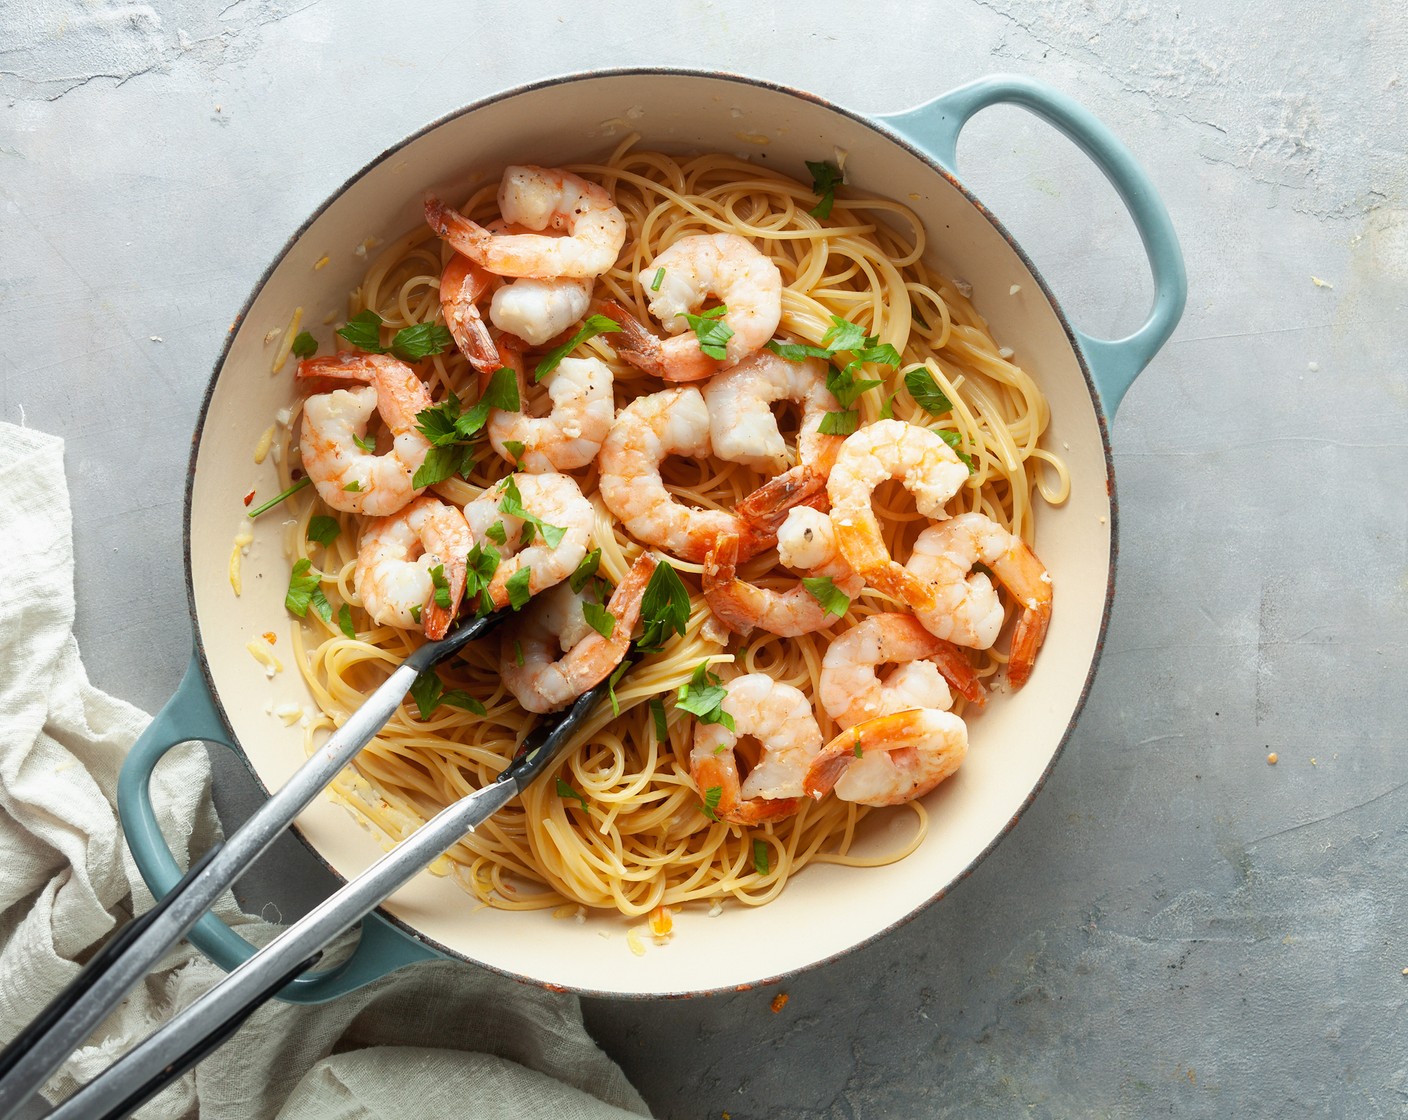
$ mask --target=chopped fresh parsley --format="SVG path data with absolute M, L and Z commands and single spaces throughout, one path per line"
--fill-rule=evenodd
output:
M 310 606 L 319 617 L 326 623 L 331 623 L 333 611 L 321 587 L 314 587 L 310 597 Z
M 359 480 L 354 480 L 343 487 L 343 491 L 357 493 L 362 492 L 363 489 Z
M 521 407 L 515 372 L 505 367 L 495 371 L 479 400 L 466 411 L 455 393 L 450 393 L 446 400 L 416 415 L 416 428 L 433 445 L 412 479 L 413 487 L 420 488 L 436 484 L 457 474 L 466 476 L 474 463 L 472 439 L 484 426 L 493 407 L 506 411 L 519 411 Z
M 422 608 L 420 604 L 413 604 L 410 608 L 409 612 L 414 622 L 418 625 L 422 623 Z
M 608 639 L 612 637 L 616 622 L 615 617 L 605 607 L 595 603 L 585 602 L 582 606 L 584 616 L 589 625 L 603 637 Z
M 845 350 L 853 352 L 862 349 L 871 344 L 864 328 L 839 316 L 831 315 L 832 325 L 823 337 L 823 345 L 829 347 L 834 351 Z
M 526 548 L 532 543 L 535 533 L 535 528 L 532 523 L 526 522 L 521 526 L 518 542 L 518 548 Z
M 603 315 L 593 314 L 587 318 L 577 332 L 565 343 L 551 350 L 539 361 L 534 372 L 534 381 L 538 382 L 557 367 L 563 358 L 569 354 L 579 345 L 601 334 L 619 332 L 622 328 L 619 323 Z
M 775 339 L 765 343 L 765 348 L 789 361 L 796 362 L 801 362 L 811 357 L 830 359 L 833 353 L 830 349 L 803 344 L 785 342 Z
M 893 404 L 896 394 L 892 393 L 887 395 L 880 409 L 878 418 L 882 420 L 894 418 Z
M 615 690 L 616 686 L 631 666 L 631 661 L 623 660 L 611 675 L 608 681 L 608 694 L 614 716 L 618 716 L 620 712 L 620 706 Z
M 413 476 L 412 484 L 416 489 L 435 485 L 457 475 L 466 476 L 474 465 L 474 447 L 468 444 L 452 444 L 444 447 L 432 447 Z
M 653 719 L 654 729 L 657 744 L 664 744 L 668 739 L 668 722 L 663 702 L 660 697 L 656 696 L 649 701 L 649 708 Z
M 393 339 L 391 351 L 397 358 L 413 363 L 444 352 L 453 344 L 453 337 L 447 327 L 438 323 L 423 323 L 409 326 L 399 330 Z
M 375 438 L 366 438 L 354 435 L 353 440 L 357 447 L 369 454 L 374 453 L 376 448 L 376 442 Z
M 280 504 L 295 493 L 312 484 L 310 478 L 305 476 L 275 497 L 246 514 L 251 520 Z
M 567 532 L 566 528 L 556 526 L 546 523 L 523 507 L 521 494 L 512 476 L 504 480 L 501 491 L 502 499 L 498 507 L 500 512 L 508 516 L 517 518 L 541 532 L 549 548 L 556 549 L 559 545 Z M 528 535 L 526 529 L 521 543 L 527 544 Z
M 730 731 L 736 730 L 733 717 L 722 710 L 721 704 L 728 694 L 717 675 L 709 671 L 707 663 L 701 663 L 696 669 L 690 681 L 679 688 L 675 707 L 694 715 L 704 724 L 720 724 Z
M 859 396 L 870 389 L 883 384 L 880 379 L 857 379 L 853 371 L 854 363 L 844 369 L 829 368 L 826 379 L 827 388 L 843 407 L 849 409 Z
M 485 530 L 485 536 L 494 542 L 500 545 L 506 544 L 507 536 L 506 530 L 502 521 L 496 521 Z
M 597 573 L 601 558 L 601 549 L 597 548 L 592 550 L 585 555 L 569 578 L 569 583 L 573 592 L 580 593 L 589 580 Z
M 958 432 L 947 429 L 931 429 L 951 448 L 955 451 L 956 456 L 969 468 L 970 475 L 976 473 L 976 468 L 973 458 L 961 449 L 962 440 Z
M 859 758 L 863 757 L 864 752 L 859 732 L 857 732 L 855 736 L 853 751 L 854 757 Z
M 905 387 L 920 408 L 932 416 L 938 417 L 949 413 L 953 406 L 928 369 L 922 366 L 917 366 L 907 371 L 904 376 Z
M 351 614 L 350 606 L 344 603 L 340 608 L 337 615 L 338 623 L 340 629 L 343 634 L 350 639 L 356 639 L 356 633 Z
M 752 842 L 753 864 L 756 872 L 761 876 L 768 876 L 770 868 L 768 844 L 763 840 L 755 837 Z
M 809 211 L 815 217 L 824 220 L 830 217 L 835 198 L 835 188 L 844 183 L 844 174 L 837 166 L 827 161 L 804 161 L 806 166 L 812 177 L 812 188 L 819 198 L 818 204 Z
M 804 577 L 802 582 L 806 592 L 821 605 L 828 616 L 843 616 L 850 607 L 851 600 L 837 588 L 831 577 Z
M 320 592 L 321 573 L 312 569 L 311 561 L 306 557 L 300 559 L 293 565 L 285 601 L 286 608 L 298 617 L 305 617 L 314 592 Z
M 854 433 L 857 429 L 859 421 L 859 410 L 850 409 L 843 411 L 830 411 L 825 414 L 818 426 L 818 431 L 824 434 L 845 436 Z
M 434 601 L 441 610 L 449 610 L 451 603 L 451 592 L 448 580 L 445 575 L 443 564 L 437 564 L 430 568 L 429 572 L 434 590 Z
M 340 525 L 335 518 L 323 515 L 315 515 L 310 520 L 305 533 L 306 540 L 320 544 L 325 547 L 331 544 L 340 534 Z
M 520 639 L 515 639 L 514 643 L 515 661 L 517 666 L 521 668 L 525 665 L 525 659 Z
M 718 821 L 717 808 L 721 800 L 723 791 L 721 786 L 712 786 L 703 792 L 701 811 L 711 820 Z
M 722 304 L 696 315 L 688 314 L 684 316 L 690 329 L 694 331 L 702 352 L 707 356 L 722 361 L 726 356 L 726 344 L 735 332 L 721 320 L 727 312 L 727 307 Z
M 467 556 L 465 596 L 467 600 L 474 600 L 477 596 L 481 602 L 481 613 L 491 613 L 495 607 L 487 589 L 500 563 L 501 555 L 492 545 L 484 546 L 476 543 Z
M 526 450 L 526 443 L 516 440 L 504 440 L 504 448 L 512 458 L 515 465 L 515 469 L 521 465 L 524 454 Z
M 664 268 L 660 266 L 657 270 L 650 285 L 650 290 L 658 292 L 664 279 L 666 273 Z
M 450 332 L 443 324 L 429 323 L 415 324 L 398 330 L 389 348 L 381 346 L 381 331 L 384 321 L 377 313 L 368 309 L 359 313 L 335 333 L 357 348 L 369 353 L 383 354 L 388 352 L 405 361 L 415 362 L 448 350 L 454 341 Z
M 383 320 L 377 313 L 368 309 L 363 311 L 352 317 L 344 327 L 338 329 L 335 333 L 359 349 L 371 353 L 385 353 L 384 349 L 381 345 L 381 328 Z
M 509 603 L 514 611 L 519 611 L 530 601 L 532 593 L 530 588 L 531 574 L 531 567 L 525 564 L 517 570 L 507 579 L 505 586 L 509 599 Z
M 653 573 L 642 598 L 641 617 L 644 631 L 637 644 L 640 651 L 646 653 L 657 651 L 672 634 L 684 635 L 690 612 L 690 597 L 677 572 L 668 562 L 660 562 Z
M 579 802 L 584 810 L 588 809 L 588 802 L 585 795 L 573 788 L 560 777 L 556 779 L 556 793 L 563 800 L 574 799 Z
M 410 693 L 417 707 L 421 721 L 428 720 L 441 704 L 469 711 L 481 716 L 486 714 L 486 710 L 480 702 L 463 690 L 455 689 L 446 690 L 438 675 L 432 668 L 419 674 L 411 686 Z
M 291 353 L 300 360 L 309 358 L 316 354 L 318 347 L 316 339 L 307 331 L 302 331 L 295 336 L 291 346 Z

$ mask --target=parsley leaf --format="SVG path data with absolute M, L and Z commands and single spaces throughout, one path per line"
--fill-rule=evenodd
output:
M 839 412 L 832 411 L 825 414 L 818 426 L 818 431 L 824 434 L 846 436 L 856 431 L 859 423 L 859 410 L 847 410 Z
M 384 353 L 380 338 L 380 329 L 384 321 L 377 313 L 369 309 L 361 312 L 349 320 L 347 324 L 335 333 L 359 349 L 371 353 Z
M 837 588 L 830 577 L 804 577 L 802 583 L 807 593 L 824 608 L 826 615 L 843 616 L 850 607 L 851 600 Z
M 468 711 L 475 715 L 484 716 L 487 712 L 483 704 L 468 693 L 459 689 L 451 689 L 446 691 L 441 699 L 442 704 Z
M 715 360 L 723 360 L 726 356 L 725 345 L 735 332 L 721 320 L 727 312 L 727 306 L 719 305 L 698 315 L 686 314 L 684 317 L 690 329 L 694 331 L 702 352 Z
M 445 575 L 443 564 L 437 564 L 430 568 L 429 572 L 434 590 L 434 600 L 437 606 L 444 610 L 448 610 L 451 605 L 451 593 L 448 580 Z
M 514 640 L 515 661 L 517 666 L 521 668 L 525 665 L 525 659 L 520 638 Z
M 506 544 L 507 535 L 505 527 L 502 521 L 496 521 L 485 530 L 485 536 L 494 542 L 500 545 Z
M 834 201 L 835 188 L 844 183 L 844 174 L 839 168 L 828 161 L 803 161 L 812 176 L 812 190 L 819 196 L 820 202 L 808 212 L 818 218 L 824 220 L 830 217 Z
M 549 351 L 539 362 L 534 371 L 534 382 L 539 381 L 557 367 L 563 358 L 569 354 L 579 345 L 600 334 L 618 332 L 623 329 L 620 324 L 604 315 L 593 314 L 584 321 L 582 327 L 565 343 Z
M 376 448 L 376 439 L 368 437 L 366 438 L 360 436 L 354 435 L 353 440 L 357 447 L 369 454 L 374 453 Z
M 679 689 L 675 708 L 694 715 L 704 724 L 720 724 L 730 731 L 736 730 L 733 717 L 722 710 L 721 704 L 728 694 L 717 675 L 709 671 L 707 663 L 701 663 L 696 669 L 690 681 Z
M 765 348 L 789 361 L 796 362 L 801 362 L 810 357 L 829 359 L 832 355 L 832 351 L 828 349 L 804 344 L 783 342 L 775 339 L 764 344 Z
M 594 603 L 586 602 L 582 606 L 584 616 L 589 625 L 603 637 L 609 639 L 613 634 L 616 622 L 615 616 L 603 606 Z
M 761 839 L 755 837 L 752 842 L 753 864 L 756 872 L 763 877 L 769 874 L 770 867 L 769 860 L 769 849 L 767 843 Z
M 318 343 L 308 331 L 301 331 L 295 337 L 291 345 L 291 353 L 300 360 L 309 358 L 316 354 L 318 347 Z
M 310 597 L 310 605 L 316 614 L 325 622 L 330 623 L 332 619 L 332 609 L 321 587 L 314 587 Z
M 504 448 L 512 458 L 516 468 L 521 465 L 524 454 L 526 450 L 526 443 L 516 440 L 504 440 Z
M 300 559 L 293 565 L 285 601 L 286 608 L 298 617 L 305 617 L 314 592 L 320 590 L 321 573 L 312 570 L 311 561 L 306 557 Z
M 826 379 L 827 388 L 844 408 L 849 408 L 859 396 L 870 389 L 882 384 L 882 380 L 874 379 L 857 380 L 853 371 L 857 363 L 852 363 L 844 369 L 838 370 L 833 367 L 829 367 Z
M 310 520 L 305 533 L 306 540 L 326 546 L 330 545 L 339 535 L 341 530 L 338 522 L 335 518 L 323 515 L 314 515 Z
M 392 341 L 391 352 L 403 361 L 416 362 L 445 351 L 453 344 L 453 337 L 446 326 L 436 323 L 423 323 L 409 326 L 398 331 Z
M 491 545 L 485 546 L 476 543 L 467 556 L 465 597 L 471 600 L 478 596 L 487 595 L 487 588 L 501 561 L 500 553 Z M 490 599 L 489 612 L 494 608 Z
M 615 687 L 633 663 L 624 659 L 608 679 L 608 694 L 614 716 L 618 716 L 620 712 L 620 706 L 615 691 Z
M 677 572 L 668 562 L 661 562 L 653 572 L 642 598 L 641 617 L 644 628 L 637 647 L 644 653 L 657 651 L 671 634 L 684 635 L 690 612 L 690 597 Z
M 456 475 L 466 475 L 474 466 L 474 447 L 467 444 L 451 444 L 446 446 L 432 447 L 412 478 L 412 486 L 417 489 L 438 484 Z
M 548 524 L 530 512 L 523 506 L 521 494 L 512 476 L 504 480 L 501 492 L 502 498 L 498 508 L 501 513 L 521 520 L 541 532 L 549 548 L 555 549 L 559 546 L 567 531 L 565 528 Z M 522 543 L 527 544 L 526 534 Z
M 445 686 L 440 683 L 440 675 L 433 669 L 428 669 L 417 677 L 411 685 L 411 699 L 416 702 L 416 710 L 420 712 L 420 719 L 429 719 L 440 705 L 440 698 L 445 695 Z
M 904 379 L 905 386 L 916 403 L 926 412 L 936 417 L 949 413 L 954 407 L 927 368 L 921 366 L 917 366 L 905 372 Z
M 515 372 L 507 367 L 502 367 L 492 374 L 490 381 L 476 403 L 459 417 L 455 423 L 456 435 L 461 439 L 467 439 L 482 429 L 487 420 L 491 408 L 512 412 L 520 411 L 521 404 Z
M 440 403 L 418 413 L 416 417 L 416 429 L 435 446 L 442 446 L 453 442 L 456 438 L 455 425 L 461 414 L 462 408 L 461 402 L 454 392 L 450 391 L 446 399 Z
M 587 799 L 583 794 L 573 788 L 560 777 L 556 779 L 556 793 L 563 800 L 573 799 L 578 800 L 585 811 L 589 808 Z
M 505 589 L 508 594 L 510 605 L 514 611 L 521 610 L 530 600 L 532 593 L 530 589 L 531 569 L 527 564 L 517 570 L 506 580 Z
M 422 618 L 422 607 L 418 604 L 413 604 L 410 608 L 410 613 L 415 624 L 421 624 Z
M 885 399 L 879 411 L 879 419 L 885 420 L 894 418 L 893 404 L 896 394 L 891 392 Z
M 976 467 L 972 458 L 961 449 L 961 436 L 955 431 L 944 429 L 932 429 L 954 451 L 957 456 L 969 469 L 970 475 L 976 473 Z
M 352 620 L 351 611 L 349 605 L 344 603 L 340 608 L 337 615 L 338 623 L 340 629 L 343 634 L 350 639 L 356 639 L 356 631 Z
M 839 316 L 831 315 L 832 325 L 823 337 L 823 344 L 835 351 L 845 350 L 854 352 L 872 344 L 862 327 Z
M 717 808 L 722 798 L 722 786 L 713 786 L 704 791 L 701 810 L 711 820 L 718 821 Z
M 597 548 L 592 550 L 585 555 L 569 578 L 569 583 L 573 592 L 580 593 L 585 585 L 598 572 L 601 556 L 601 549 Z
M 853 751 L 854 757 L 859 758 L 863 757 L 864 752 L 859 732 L 857 732 L 855 737 Z
M 362 486 L 359 480 L 354 480 L 343 487 L 344 492 L 362 492 Z
M 664 279 L 666 273 L 664 268 L 660 266 L 657 270 L 650 285 L 650 290 L 658 292 Z
M 653 718 L 655 735 L 657 744 L 664 744 L 668 739 L 669 735 L 667 718 L 663 702 L 660 697 L 656 696 L 649 701 L 649 707 Z
M 280 504 L 295 493 L 312 484 L 310 478 L 305 476 L 269 501 L 250 511 L 247 515 L 251 520 Z

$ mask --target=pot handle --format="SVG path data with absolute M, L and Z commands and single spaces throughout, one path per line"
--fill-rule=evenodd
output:
M 1187 283 L 1183 258 L 1169 215 L 1148 176 L 1112 132 L 1077 101 L 1054 89 L 1022 75 L 993 75 L 962 86 L 914 109 L 877 118 L 937 160 L 949 173 L 956 173 L 956 143 L 965 124 L 981 109 L 1006 102 L 1032 111 L 1065 134 L 1089 156 L 1115 188 L 1134 221 L 1150 263 L 1154 281 L 1154 301 L 1146 322 L 1131 335 L 1119 340 L 1097 339 L 1073 328 L 1107 415 L 1113 416 L 1126 390 L 1168 339 L 1180 319 L 1186 301 Z
M 207 686 L 198 657 L 194 655 L 177 690 L 132 747 L 119 775 L 117 798 L 120 819 L 137 866 L 155 897 L 162 898 L 181 878 L 183 874 L 162 835 L 151 803 L 150 782 L 155 766 L 166 753 L 181 743 L 197 739 L 235 749 Z M 443 957 L 373 912 L 362 919 L 360 943 L 349 958 L 333 968 L 295 978 L 277 993 L 280 1000 L 309 1004 L 327 1001 L 363 986 L 407 964 Z M 253 946 L 212 913 L 204 914 L 186 936 L 208 957 L 225 970 L 230 972 L 257 952 Z

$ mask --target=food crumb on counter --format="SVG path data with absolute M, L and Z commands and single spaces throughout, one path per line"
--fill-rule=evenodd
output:
M 153 335 L 149 337 L 150 341 L 159 343 L 164 342 L 164 337 Z
M 1317 758 L 1313 757 L 1309 761 L 1312 766 L 1318 766 L 1318 762 Z
M 1311 274 L 1311 280 L 1315 286 L 1329 289 L 1333 289 L 1333 284 L 1318 277 Z
M 1308 370 L 1311 372 L 1320 372 L 1320 366 L 1318 362 L 1312 361 L 1308 363 Z
M 779 992 L 772 1000 L 770 1006 L 771 1011 L 775 1014 L 779 1013 L 786 1005 L 790 997 L 786 992 Z
M 1279 761 L 1279 757 L 1278 753 L 1273 751 L 1266 756 L 1266 760 L 1268 764 L 1274 766 Z

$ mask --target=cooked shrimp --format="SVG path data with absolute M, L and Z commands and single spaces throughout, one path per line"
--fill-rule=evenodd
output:
M 425 204 L 425 218 L 434 231 L 456 249 L 496 275 L 516 277 L 555 277 L 594 278 L 612 267 L 624 244 L 627 229 L 624 217 L 604 188 L 561 169 L 530 166 L 506 167 L 497 197 L 503 220 L 535 232 L 495 232 L 477 224 L 432 197 Z M 539 232 L 550 229 L 566 234 Z
M 841 619 L 828 611 L 803 583 L 784 591 L 755 586 L 737 578 L 738 538 L 734 533 L 720 534 L 704 560 L 702 581 L 705 597 L 715 617 L 735 633 L 746 635 L 755 627 L 773 634 L 795 636 L 825 629 Z M 803 507 L 791 509 L 776 538 L 781 562 L 808 575 L 830 577 L 837 590 L 853 601 L 865 584 L 850 569 L 836 548 L 828 516 L 814 509 Z M 796 545 L 810 533 L 819 539 L 824 527 L 832 548 Z M 815 563 L 793 564 L 802 553 Z
M 335 509 L 379 517 L 397 512 L 421 492 L 411 484 L 431 445 L 415 427 L 417 413 L 433 406 L 428 390 L 410 366 L 392 357 L 346 352 L 335 356 L 303 360 L 298 367 L 298 378 L 325 378 L 372 383 L 366 389 L 340 390 L 310 396 L 304 404 L 300 443 L 303 465 L 324 503 Z M 364 450 L 355 441 L 365 437 L 372 411 L 379 412 L 392 437 L 391 450 L 381 456 Z
M 714 377 L 703 390 L 710 417 L 712 446 L 715 455 L 775 475 L 789 468 L 786 445 L 771 407 L 777 400 L 792 400 L 802 406 L 797 461 L 826 475 L 844 438 L 818 431 L 823 415 L 841 407 L 826 385 L 826 363 L 814 358 L 795 363 L 763 349 Z
M 822 744 L 821 735 L 807 697 L 798 688 L 776 681 L 765 673 L 749 673 L 726 683 L 721 709 L 734 719 L 733 732 L 722 724 L 696 723 L 691 761 L 691 777 L 708 804 L 711 789 L 720 789 L 714 813 L 723 820 L 739 824 L 753 824 L 787 817 L 797 810 L 805 776 Z M 761 750 L 747 777 L 741 780 L 737 748 L 741 739 L 752 738 Z
M 967 753 L 967 729 L 962 719 L 949 712 L 920 708 L 883 716 L 853 725 L 824 746 L 811 764 L 804 779 L 806 793 L 817 800 L 833 790 L 841 800 L 872 806 L 896 805 L 923 796 L 958 769 Z
M 469 527 L 459 508 L 423 495 L 398 513 L 369 521 L 362 535 L 352 581 L 364 607 L 376 623 L 408 629 L 416 627 L 417 612 L 426 636 L 437 640 L 445 635 L 459 608 L 466 580 L 466 557 L 473 545 Z M 432 568 L 442 567 L 443 590 L 448 596 L 448 607 L 438 602 Z
M 642 274 L 655 275 L 664 270 L 659 289 L 649 299 L 649 311 L 673 337 L 662 341 L 616 304 L 608 313 L 623 312 L 622 332 L 614 341 L 620 357 L 649 373 L 675 382 L 700 380 L 735 364 L 756 351 L 772 338 L 781 318 L 781 276 L 776 266 L 747 240 L 733 233 L 685 236 L 661 253 Z M 699 312 L 711 294 L 724 308 L 720 321 L 731 333 L 723 344 L 725 357 L 720 361 L 705 354 L 685 315 Z
M 835 639 L 825 653 L 817 693 L 824 710 L 843 729 L 873 718 L 912 708 L 948 709 L 951 705 L 950 684 L 979 707 L 986 701 L 983 687 L 961 650 L 929 633 L 919 621 L 907 614 L 889 613 L 870 616 Z M 884 679 L 879 678 L 878 669 L 887 664 L 898 666 Z
M 524 470 L 537 474 L 547 471 L 568 471 L 583 467 L 596 458 L 616 416 L 616 406 L 611 395 L 611 367 L 597 358 L 564 358 L 544 380 L 553 409 L 545 416 L 530 416 L 527 411 L 505 412 L 497 408 L 488 420 L 489 441 L 507 461 L 521 463 Z M 514 455 L 508 446 L 513 440 L 523 445 L 522 457 Z M 518 395 L 524 396 L 523 372 L 519 372 Z
M 490 316 L 492 323 L 501 330 L 521 338 L 531 346 L 541 346 L 582 319 L 590 305 L 593 279 L 523 277 L 498 288 L 491 299 Z
M 537 598 L 513 631 L 504 630 L 500 662 L 502 680 L 526 710 L 537 713 L 551 712 L 568 704 L 607 677 L 618 666 L 628 649 L 646 588 L 658 562 L 647 552 L 640 556 L 606 604 L 614 620 L 611 636 L 604 637 L 587 623 L 582 609 L 583 599 L 564 582 Z
M 744 549 L 755 546 L 754 534 L 740 517 L 729 511 L 696 509 L 681 504 L 666 488 L 659 469 L 663 460 L 671 454 L 703 458 L 710 454 L 708 410 L 697 388 L 666 390 L 637 398 L 619 413 L 601 449 L 599 490 L 604 502 L 632 536 L 682 559 L 702 561 L 719 534 L 732 531 L 748 541 Z
M 478 308 L 478 302 L 493 280 L 493 276 L 462 254 L 454 253 L 446 265 L 440 278 L 440 298 L 442 314 L 459 350 L 479 373 L 492 373 L 500 364 L 498 351 Z
M 494 547 L 502 556 L 487 589 L 497 609 L 509 604 L 508 580 L 525 567 L 529 569 L 528 592 L 533 595 L 568 578 L 585 555 L 594 520 L 593 508 L 570 476 L 551 473 L 510 475 L 464 507 L 464 514 L 476 542 L 489 542 L 488 531 L 497 523 L 503 526 L 506 542 Z M 550 527 L 564 529 L 564 535 L 555 547 L 550 546 L 543 532 L 534 527 L 531 543 L 524 547 L 524 526 L 529 523 L 500 509 L 510 485 L 518 488 L 524 510 Z
M 842 552 L 854 570 L 873 587 L 914 607 L 928 603 L 925 586 L 889 556 L 872 503 L 873 490 L 884 480 L 897 477 L 914 496 L 920 514 L 938 520 L 947 517 L 944 507 L 969 477 L 968 469 L 940 437 L 927 429 L 896 420 L 880 420 L 845 438 L 827 482 L 832 518 Z
M 925 600 L 915 613 L 930 631 L 959 645 L 982 649 L 993 646 L 1003 623 L 1004 611 L 990 580 L 984 573 L 969 574 L 976 563 L 984 563 L 1022 606 L 1012 641 L 1007 677 L 1018 688 L 1028 679 L 1052 614 L 1053 588 L 1049 572 L 1024 541 L 980 513 L 967 513 L 925 530 L 917 540 L 906 570 L 926 587 Z

